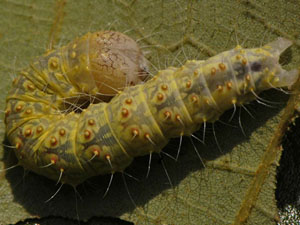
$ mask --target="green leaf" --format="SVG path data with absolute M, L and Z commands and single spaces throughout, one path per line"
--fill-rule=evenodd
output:
M 78 193 L 66 185 L 48 203 L 44 202 L 53 196 L 59 186 L 45 178 L 16 168 L 0 173 L 0 224 L 9 224 L 28 219 L 56 216 L 72 219 L 88 220 L 93 217 L 114 217 L 140 224 L 274 224 L 278 218 L 274 192 L 276 167 L 281 154 L 280 141 L 293 114 L 293 100 L 284 108 L 287 97 L 284 93 L 272 90 L 263 94 L 262 98 L 282 104 L 271 104 L 276 108 L 270 108 L 257 103 L 250 104 L 247 108 L 254 118 L 249 115 L 245 109 L 237 109 L 233 121 L 228 122 L 233 111 L 228 112 L 220 119 L 230 125 L 217 122 L 212 127 L 208 125 L 205 134 L 205 146 L 194 139 L 195 146 L 200 152 L 200 160 L 188 138 L 183 140 L 179 161 L 175 162 L 164 155 L 162 163 L 158 156 L 153 156 L 149 178 L 145 179 L 148 163 L 148 157 L 137 158 L 127 172 L 139 178 L 138 182 L 125 175 L 131 200 L 120 174 L 116 175 L 106 198 L 102 198 L 109 182 L 110 176 L 95 177 L 77 188 Z M 168 66 L 179 66 L 188 59 L 199 59 L 204 60 L 211 56 L 234 47 L 239 43 L 246 47 L 256 47 L 282 36 L 294 41 L 295 45 L 284 54 L 282 58 L 287 69 L 299 67 L 300 24 L 297 19 L 300 15 L 299 1 L 258 1 L 254 0 L 226 1 L 217 0 L 205 1 L 166 1 L 160 0 L 142 1 L 116 0 L 88 1 L 75 0 L 71 1 L 3 0 L 0 4 L 0 45 L 1 101 L 3 111 L 5 107 L 5 96 L 11 85 L 11 80 L 21 68 L 27 67 L 32 60 L 50 48 L 58 48 L 76 37 L 91 31 L 110 29 L 124 32 L 139 42 L 151 64 L 153 73 Z M 6 147 L 0 151 L 3 158 L 0 169 L 14 165 L 12 148 Z M 172 141 L 164 150 L 169 154 L 176 156 L 179 140 Z M 173 187 L 171 187 L 163 167 L 163 161 Z M 3 122 L 0 128 L 3 139 L 5 127 Z M 202 138 L 204 129 L 195 135 Z M 240 125 L 244 130 L 244 136 Z

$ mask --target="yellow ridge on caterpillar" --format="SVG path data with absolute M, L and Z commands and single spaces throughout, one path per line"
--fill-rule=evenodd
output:
M 134 84 L 145 78 L 146 70 L 145 60 L 133 40 L 120 42 L 115 36 L 124 37 L 118 32 L 107 31 L 86 35 L 63 47 L 39 58 L 14 81 L 12 89 L 7 98 L 6 115 L 6 130 L 9 141 L 15 146 L 15 152 L 21 165 L 25 168 L 52 179 L 75 186 L 90 177 L 102 174 L 121 172 L 131 163 L 134 157 L 161 151 L 170 138 L 185 135 L 192 135 L 203 123 L 216 121 L 223 112 L 232 107 L 245 104 L 256 98 L 260 92 L 272 88 L 290 86 L 298 79 L 298 70 L 284 71 L 278 62 L 280 54 L 293 43 L 283 38 L 279 38 L 261 48 L 245 49 L 239 46 L 203 61 L 189 60 L 180 68 L 171 67 L 160 71 L 150 80 L 145 83 L 126 88 L 120 92 L 108 103 L 100 102 L 101 94 L 112 94 L 108 88 L 119 82 L 120 77 L 110 77 L 117 70 L 123 71 L 125 64 L 126 78 Z M 81 108 L 92 95 L 92 99 L 86 109 Z M 105 45 L 111 37 L 114 41 Z M 104 58 L 109 60 L 103 64 Z M 109 79 L 104 77 L 109 73 Z M 123 86 L 118 84 L 116 89 Z

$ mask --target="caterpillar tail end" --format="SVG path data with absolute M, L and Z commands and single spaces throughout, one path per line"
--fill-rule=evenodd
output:
M 293 43 L 292 41 L 285 38 L 279 37 L 278 39 L 267 44 L 263 47 L 273 54 L 276 54 L 279 58 L 279 55 L 283 53 L 286 49 L 290 47 Z
M 280 56 L 286 49 L 290 47 L 293 43 L 292 41 L 282 37 L 279 37 L 278 39 L 267 44 L 262 48 L 264 48 L 273 55 L 273 62 L 275 66 L 275 74 L 274 85 L 277 87 L 288 87 L 288 89 L 290 89 L 292 85 L 296 82 L 299 76 L 299 72 L 300 72 L 298 69 L 294 69 L 290 71 L 287 71 L 283 69 L 282 68 L 278 61 Z

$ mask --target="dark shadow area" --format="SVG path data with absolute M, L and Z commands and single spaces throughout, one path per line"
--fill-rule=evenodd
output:
M 296 207 L 300 209 L 300 118 L 296 119 L 294 124 L 290 124 L 290 128 L 287 132 L 283 140 L 282 145 L 284 149 L 280 160 L 280 164 L 277 168 L 277 185 L 276 194 L 277 204 L 280 209 L 284 209 L 287 205 L 291 205 Z
M 79 225 L 78 221 L 74 220 L 67 219 L 58 217 L 46 217 L 48 218 L 36 219 L 29 219 L 18 223 L 15 225 Z M 133 225 L 133 223 L 131 223 L 114 218 L 99 218 L 95 217 L 85 222 L 80 222 L 80 225 Z
M 58 189 L 60 185 L 55 185 L 55 182 L 41 176 L 29 172 L 24 174 L 23 168 L 19 167 L 18 168 L 7 171 L 6 177 L 9 182 L 14 194 L 14 200 L 24 206 L 29 213 L 41 217 L 46 217 L 50 215 L 74 219 L 78 217 L 82 220 L 86 220 L 94 216 L 117 217 L 127 212 L 131 212 L 135 207 L 130 199 L 125 187 L 121 174 L 115 174 L 114 178 L 109 191 L 105 198 L 102 197 L 105 192 L 110 179 L 110 175 L 104 176 L 99 176 L 88 180 L 76 188 L 77 192 L 70 185 L 64 185 L 57 195 L 49 202 L 45 203 Z M 193 139 L 203 161 L 207 161 L 212 160 L 232 151 L 233 147 L 247 140 L 250 134 L 258 128 L 264 125 L 266 121 L 278 113 L 283 108 L 288 96 L 276 90 L 272 90 L 260 95 L 262 98 L 282 104 L 274 104 L 275 108 L 270 108 L 255 102 L 247 105 L 247 109 L 253 114 L 254 119 L 242 108 L 239 116 L 239 109 L 238 107 L 231 123 L 227 122 L 231 117 L 233 110 L 227 112 L 214 124 L 215 136 L 211 124 L 207 126 L 205 133 L 205 145 Z M 189 138 L 184 138 L 179 158 L 177 162 L 172 159 L 165 154 L 162 154 L 162 159 L 156 154 L 152 156 L 151 170 L 148 178 L 146 179 L 148 160 L 148 156 L 136 158 L 133 163 L 125 172 L 139 179 L 139 182 L 124 174 L 127 183 L 129 191 L 136 205 L 142 207 L 154 197 L 171 187 L 162 164 L 163 160 L 173 185 L 176 186 L 186 177 L 192 172 L 204 169 L 203 165 L 194 150 Z M 179 138 L 171 141 L 163 150 L 167 153 L 175 157 L 177 153 Z M 5 151 L 6 158 L 5 162 L 6 168 L 14 164 L 8 159 L 12 149 L 6 148 Z M 203 135 L 203 129 L 194 134 L 201 139 Z M 242 134 L 239 122 L 240 117 L 246 136 Z M 216 140 L 217 139 L 221 150 L 217 148 Z

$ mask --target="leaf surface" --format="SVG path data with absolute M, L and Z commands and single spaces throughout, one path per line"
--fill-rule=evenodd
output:
M 137 158 L 127 172 L 140 179 L 139 183 L 125 175 L 131 200 L 120 174 L 116 175 L 106 198 L 102 198 L 110 178 L 109 176 L 96 177 L 79 186 L 76 192 L 66 185 L 49 203 L 45 203 L 56 191 L 58 187 L 52 181 L 19 168 L 15 168 L 0 174 L 0 224 L 13 224 L 26 219 L 56 216 L 72 219 L 88 220 L 93 217 L 112 217 L 140 224 L 275 224 L 278 217 L 274 194 L 276 166 L 281 154 L 281 139 L 293 114 L 293 100 L 285 106 L 288 96 L 275 90 L 263 93 L 262 98 L 275 102 L 273 109 L 255 102 L 247 106 L 249 113 L 244 109 L 237 109 L 232 121 L 228 123 L 233 111 L 226 112 L 219 122 L 205 128 L 205 145 L 193 140 L 201 159 L 197 155 L 193 146 L 188 138 L 184 139 L 181 148 L 181 153 L 177 163 L 164 154 L 162 162 L 158 156 L 153 156 L 149 178 L 145 179 L 148 162 L 148 157 Z M 10 87 L 12 79 L 18 71 L 27 66 L 35 57 L 40 55 L 50 48 L 59 48 L 76 37 L 91 31 L 112 29 L 123 32 L 138 41 L 150 62 L 152 74 L 169 66 L 179 66 L 189 59 L 204 60 L 220 52 L 233 48 L 239 43 L 246 47 L 256 47 L 271 41 L 280 36 L 293 40 L 295 45 L 284 53 L 282 59 L 286 69 L 296 68 L 300 61 L 300 44 L 299 1 L 254 1 L 222 1 L 218 0 L 206 1 L 145 1 L 75 0 L 71 1 L 3 0 L 0 4 L 0 42 L 1 104 L 4 111 L 6 94 Z M 0 169 L 14 165 L 12 149 L 7 147 L 0 152 L 3 159 Z M 179 140 L 171 141 L 164 151 L 176 157 Z M 203 129 L 195 134 L 201 139 L 204 135 Z M 2 122 L 0 131 L 4 140 L 4 126 Z M 172 189 L 165 171 L 167 171 L 172 184 Z

